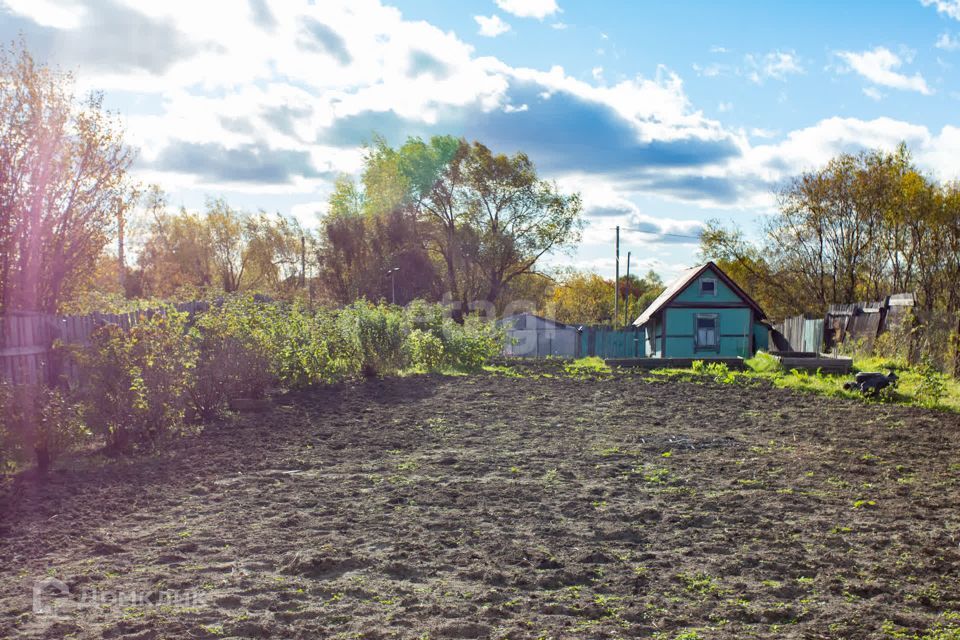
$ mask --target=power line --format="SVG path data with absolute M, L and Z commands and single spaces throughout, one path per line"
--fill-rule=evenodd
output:
M 689 239 L 700 240 L 700 236 L 696 236 L 679 234 L 662 232 L 655 232 L 643 229 L 636 228 L 620 227 L 621 230 L 642 233 L 659 236 L 668 237 L 684 238 Z

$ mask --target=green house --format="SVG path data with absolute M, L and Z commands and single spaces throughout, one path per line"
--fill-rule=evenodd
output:
M 758 350 L 767 348 L 769 326 L 763 322 L 766 316 L 757 303 L 748 295 L 712 261 L 686 271 L 646 308 L 633 324 L 644 332 L 645 357 L 664 358 L 694 358 L 698 359 L 750 357 Z

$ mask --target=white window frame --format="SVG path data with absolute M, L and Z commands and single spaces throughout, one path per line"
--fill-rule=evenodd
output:
M 701 278 L 700 280 L 699 289 L 700 295 L 711 295 L 715 297 L 717 294 L 717 278 Z M 703 285 L 706 282 L 711 282 L 713 285 L 713 289 L 712 293 L 705 293 Z
M 694 315 L 694 341 L 695 351 L 719 351 L 720 347 L 720 315 L 716 313 L 700 313 Z M 700 328 L 699 323 L 700 319 L 708 319 L 713 320 L 714 343 L 710 344 L 701 344 L 700 339 Z

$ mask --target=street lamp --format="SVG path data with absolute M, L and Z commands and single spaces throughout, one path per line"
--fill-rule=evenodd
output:
M 395 272 L 399 271 L 399 267 L 395 267 L 388 270 L 386 274 L 390 276 L 391 280 L 391 284 L 392 304 L 394 305 L 396 304 L 395 285 Z

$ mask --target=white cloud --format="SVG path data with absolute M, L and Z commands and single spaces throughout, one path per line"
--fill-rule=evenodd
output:
M 60 29 L 73 29 L 79 26 L 86 13 L 86 9 L 78 3 L 69 0 L 65 1 L 49 0 L 0 0 L 0 12 L 5 8 L 13 13 L 30 19 L 40 25 Z
M 487 17 L 480 15 L 474 16 L 474 19 L 478 24 L 480 28 L 478 33 L 483 36 L 490 37 L 496 37 L 507 32 L 511 29 L 510 25 L 502 20 L 497 14 Z
M 783 140 L 767 144 L 743 147 L 743 155 L 730 163 L 726 169 L 730 175 L 752 176 L 770 184 L 777 183 L 789 177 L 821 166 L 840 153 L 871 149 L 895 150 L 901 142 L 906 142 L 920 166 L 929 170 L 941 180 L 954 180 L 960 177 L 960 128 L 946 125 L 939 134 L 932 132 L 925 126 L 885 117 L 868 120 L 834 117 L 822 120 L 811 126 L 789 132 Z
M 933 94 L 920 72 L 910 76 L 895 71 L 903 65 L 901 57 L 884 47 L 877 47 L 872 50 L 861 52 L 838 51 L 837 55 L 849 65 L 851 69 L 874 84 L 902 90 L 916 91 L 924 95 Z
M 563 22 L 555 22 L 550 25 L 552 29 L 559 30 L 565 30 L 569 28 L 569 25 Z
M 547 166 L 551 143 L 582 133 L 620 136 L 605 141 L 601 154 L 621 153 L 630 166 L 596 166 L 587 142 L 565 167 L 543 171 L 565 190 L 583 189 L 585 204 L 615 207 L 649 195 L 701 207 L 720 205 L 739 209 L 770 206 L 770 184 L 822 164 L 838 152 L 874 146 L 889 148 L 906 139 L 924 166 L 944 177 L 958 177 L 960 129 L 946 127 L 938 134 L 903 121 L 830 118 L 788 134 L 734 130 L 707 116 L 688 99 L 681 76 L 662 65 L 653 77 L 638 76 L 606 86 L 597 78 L 575 78 L 559 66 L 548 70 L 513 67 L 492 57 L 478 57 L 474 49 L 455 34 L 422 21 L 405 20 L 399 11 L 373 0 L 327 0 L 320 6 L 301 0 L 273 4 L 270 24 L 265 27 L 248 11 L 225 10 L 234 2 L 118 0 L 158 21 L 170 22 L 188 41 L 202 43 L 186 57 L 157 70 L 78 68 L 82 88 L 116 89 L 138 96 L 150 109 L 125 116 L 131 142 L 142 148 L 139 178 L 169 187 L 214 193 L 229 186 L 230 193 L 277 194 L 302 203 L 294 212 L 305 221 L 325 198 L 334 174 L 359 172 L 363 159 L 362 141 L 376 130 L 395 139 L 408 135 L 429 135 L 429 126 L 439 124 L 458 134 L 467 118 L 499 117 L 534 123 L 541 108 L 568 117 L 499 143 L 496 150 L 527 149 L 542 168 Z M 189 162 L 165 169 L 156 164 L 170 144 L 187 140 L 201 151 L 219 144 L 226 159 L 246 153 L 257 158 L 278 156 L 283 183 L 230 180 L 223 166 L 183 173 Z M 793 52 L 754 55 L 751 70 L 766 78 L 782 78 L 803 68 Z M 616 171 L 642 174 L 648 145 L 693 158 L 675 164 L 655 165 L 644 175 L 611 175 Z M 292 157 L 302 164 L 291 170 L 281 162 Z M 50 14 L 39 12 L 30 19 L 51 22 Z M 623 210 L 625 219 L 640 212 L 635 206 Z M 577 127 L 578 122 L 596 123 L 596 127 Z
M 806 73 L 799 57 L 794 52 L 776 50 L 762 54 L 747 54 L 743 56 L 742 63 L 730 62 L 711 62 L 704 65 L 695 63 L 691 66 L 697 74 L 706 77 L 736 76 L 745 77 L 756 84 L 760 84 L 769 79 L 785 81 L 788 75 Z M 711 47 L 710 52 L 716 54 L 727 54 L 730 50 L 720 47 Z M 729 61 L 729 56 L 723 59 Z
M 938 13 L 942 13 L 956 20 L 960 20 L 960 0 L 920 0 L 924 6 L 934 6 Z
M 720 113 L 725 113 L 731 111 L 733 108 L 733 102 L 721 102 L 717 104 L 717 108 Z
M 749 133 L 751 137 L 762 138 L 767 139 L 772 138 L 778 135 L 778 131 L 768 129 L 760 128 L 752 128 Z
M 598 86 L 577 79 L 567 75 L 562 67 L 556 66 L 547 71 L 541 71 L 525 68 L 511 68 L 499 62 L 498 69 L 503 73 L 518 80 L 532 82 L 544 87 L 547 92 L 565 92 L 587 102 L 602 105 L 610 109 L 633 127 L 639 142 L 662 141 L 672 141 L 693 138 L 699 140 L 725 140 L 731 135 L 717 122 L 706 118 L 701 111 L 693 109 L 684 91 L 682 79 L 674 72 L 663 66 L 658 67 L 655 78 L 645 78 L 641 76 L 609 86 Z
M 783 52 L 778 50 L 761 55 L 748 54 L 745 58 L 747 68 L 746 75 L 754 83 L 761 84 L 765 79 L 785 80 L 787 75 L 804 73 L 804 70 L 796 54 L 792 52 Z
M 502 10 L 518 17 L 528 17 L 542 20 L 547 16 L 554 14 L 560 10 L 555 0 L 496 0 L 497 6 Z
M 692 66 L 693 70 L 699 75 L 705 77 L 716 77 L 730 73 L 731 69 L 728 65 L 724 65 L 716 63 L 711 63 L 705 66 L 694 63 Z
M 948 33 L 943 33 L 938 38 L 935 44 L 935 47 L 946 51 L 953 51 L 960 50 L 960 39 Z
M 864 95 L 871 99 L 876 101 L 880 101 L 884 96 L 879 90 L 874 87 L 864 87 L 863 90 Z
M 306 227 L 311 228 L 317 226 L 320 218 L 326 214 L 329 208 L 329 202 L 326 200 L 317 200 L 298 203 L 290 206 L 290 214 Z

